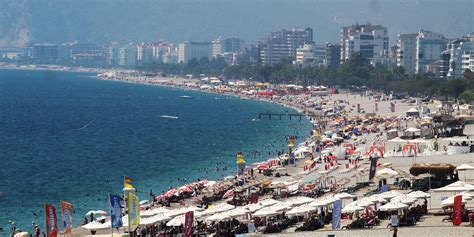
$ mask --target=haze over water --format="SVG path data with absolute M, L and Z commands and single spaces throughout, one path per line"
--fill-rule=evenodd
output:
M 63 200 L 71 202 L 75 206 L 74 225 L 81 223 L 87 210 L 100 209 L 108 211 L 107 198 L 108 192 L 121 193 L 123 174 L 132 177 L 141 197 L 147 200 L 150 189 L 158 193 L 170 187 L 182 184 L 176 178 L 186 178 L 190 182 L 200 178 L 216 179 L 235 172 L 235 154 L 239 151 L 245 151 L 247 164 L 268 158 L 268 151 L 286 149 L 286 136 L 295 133 L 295 127 L 300 128 L 298 136 L 308 136 L 311 126 L 308 121 L 272 120 L 250 121 L 260 112 L 286 112 L 288 108 L 266 103 L 226 96 L 180 90 L 154 86 L 95 80 L 95 74 L 58 72 L 0 70 L 0 176 L 4 180 L 0 189 L 0 226 L 4 228 L 3 235 L 9 230 L 8 220 L 15 220 L 19 229 L 32 230 L 33 213 L 38 213 L 40 228 L 44 231 L 43 206 L 45 202 L 53 204 L 59 209 L 59 202 Z M 263 155 L 254 158 L 248 155 L 251 150 L 263 151 Z M 177 120 L 162 119 L 161 115 L 178 116 Z M 192 95 L 193 100 L 179 99 L 180 95 Z M 214 169 L 206 176 L 202 168 Z M 219 173 L 215 171 L 216 165 L 220 167 Z M 227 165 L 228 171 L 221 171 Z

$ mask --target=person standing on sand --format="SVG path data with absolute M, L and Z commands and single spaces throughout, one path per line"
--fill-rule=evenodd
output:
M 397 212 L 392 212 L 391 219 L 390 217 L 390 222 L 392 229 L 390 230 L 394 232 L 393 233 L 392 237 L 397 237 L 397 233 L 398 229 L 397 230 L 399 223 L 399 221 L 398 217 Z

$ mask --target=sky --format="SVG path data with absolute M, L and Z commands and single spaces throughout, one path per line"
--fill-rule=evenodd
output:
M 388 27 L 390 42 L 395 43 L 397 33 L 407 33 L 416 32 L 421 29 L 437 31 L 450 38 L 462 36 L 474 31 L 474 0 L 0 0 L 0 46 L 9 45 L 21 46 L 33 42 L 59 43 L 77 41 L 104 44 L 114 41 L 123 43 L 134 42 L 151 42 L 159 40 L 166 40 L 177 43 L 185 40 L 206 41 L 212 40 L 220 36 L 237 36 L 248 42 L 254 42 L 275 30 L 292 27 L 312 27 L 314 31 L 314 39 L 318 43 L 339 41 L 341 27 L 353 24 L 370 22 Z

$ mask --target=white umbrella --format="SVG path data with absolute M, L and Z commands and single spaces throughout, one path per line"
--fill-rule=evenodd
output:
M 209 208 L 203 212 L 203 215 L 210 215 L 222 212 L 233 209 L 236 207 L 234 206 L 226 203 L 222 203 Z
M 168 221 L 166 225 L 169 226 L 179 226 L 184 225 L 185 221 L 185 217 L 184 215 L 180 215 L 175 217 L 174 218 L 169 221 Z
M 456 170 L 462 171 L 469 170 L 474 170 L 474 166 L 473 166 L 466 164 L 462 164 L 458 166 L 457 165 Z
M 375 195 L 372 195 L 368 197 L 367 196 L 367 200 L 372 202 L 375 203 L 385 203 L 386 201 L 385 199 L 378 194 L 373 194 Z
M 265 200 L 261 200 L 259 203 L 260 205 L 265 206 L 270 206 L 278 203 L 280 201 L 277 201 L 273 199 L 263 199 Z
M 355 197 L 356 196 L 348 193 L 342 192 L 343 193 L 338 193 L 334 195 L 335 198 L 342 199 L 351 199 Z
M 234 209 L 224 212 L 226 214 L 230 216 L 230 217 L 234 217 L 243 216 L 251 212 L 244 206 L 241 206 Z
M 105 223 L 104 224 L 97 222 L 94 221 L 82 226 L 82 228 L 84 228 L 88 230 L 99 230 L 111 228 L 110 223 L 109 225 Z
M 379 210 L 384 211 L 389 211 L 403 209 L 408 207 L 407 205 L 402 203 L 396 202 L 391 202 L 389 203 L 384 205 L 379 208 Z
M 245 206 L 244 207 L 251 212 L 254 212 L 258 210 L 263 208 L 264 206 L 261 205 L 257 203 L 251 203 L 253 204 L 249 204 Z
M 469 184 L 461 181 L 457 181 L 453 183 L 437 189 L 433 189 L 433 191 L 438 192 L 456 192 L 469 191 L 474 190 L 474 185 Z
M 197 212 L 202 211 L 202 209 L 194 206 L 189 206 L 187 207 L 180 208 L 178 209 L 174 209 L 169 212 L 169 216 L 176 216 L 181 215 L 190 211 Z
M 408 196 L 408 195 L 403 194 L 398 196 L 397 196 L 391 199 L 391 202 L 399 202 L 405 204 L 411 204 L 415 202 L 416 202 L 416 198 Z
M 384 169 L 379 170 L 376 172 L 376 176 L 382 176 L 389 177 L 393 176 L 398 175 L 398 172 L 388 168 L 384 168 Z
M 404 131 L 411 133 L 421 132 L 420 131 L 420 129 L 414 128 L 415 127 L 411 127 L 407 129 Z
M 401 193 L 397 191 L 393 190 L 392 191 L 384 192 L 379 194 L 377 194 L 381 197 L 385 199 L 390 199 L 396 196 L 401 195 Z
M 266 207 L 259 210 L 252 215 L 253 217 L 257 217 L 272 216 L 280 214 L 283 211 L 277 211 L 273 209 L 270 207 Z
M 352 204 L 352 203 L 347 205 L 342 209 L 342 213 L 353 213 L 357 211 L 361 211 L 364 210 L 364 207 L 359 206 L 356 204 Z
M 451 206 L 454 204 L 454 197 L 456 196 L 453 196 L 449 197 L 445 199 L 441 202 L 441 205 L 442 207 Z M 466 203 L 467 200 L 466 200 L 463 195 L 462 202 L 462 203 Z
M 301 196 L 296 196 L 298 197 L 291 198 L 286 200 L 285 203 L 289 204 L 291 206 L 295 206 L 304 204 L 309 203 L 314 201 L 315 199 L 307 197 Z
M 300 215 L 305 214 L 311 211 L 313 211 L 317 208 L 309 206 L 309 204 L 304 204 L 304 205 L 296 207 L 292 209 L 287 212 L 286 211 L 286 215 L 292 216 L 293 215 Z
M 414 198 L 418 199 L 427 198 L 431 197 L 430 194 L 426 193 L 422 191 L 415 191 L 413 192 L 412 192 L 408 194 L 407 195 Z
M 214 221 L 218 221 L 231 219 L 231 217 L 225 213 L 219 213 L 215 214 L 207 218 L 206 217 L 206 221 L 210 221 L 210 222 Z

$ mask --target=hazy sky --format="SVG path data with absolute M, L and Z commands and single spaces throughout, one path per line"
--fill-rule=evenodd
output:
M 188 40 L 212 40 L 220 35 L 239 36 L 248 42 L 252 42 L 274 30 L 295 26 L 314 28 L 315 42 L 339 42 L 340 28 L 357 22 L 362 23 L 369 21 L 375 24 L 381 24 L 388 27 L 391 43 L 400 32 L 415 32 L 421 29 L 437 31 L 449 37 L 458 37 L 474 31 L 474 0 L 0 0 L 0 45 L 11 44 L 23 44 L 36 41 L 56 43 L 76 40 L 88 42 L 105 43 L 112 41 L 127 42 L 154 41 L 161 39 L 177 42 Z

